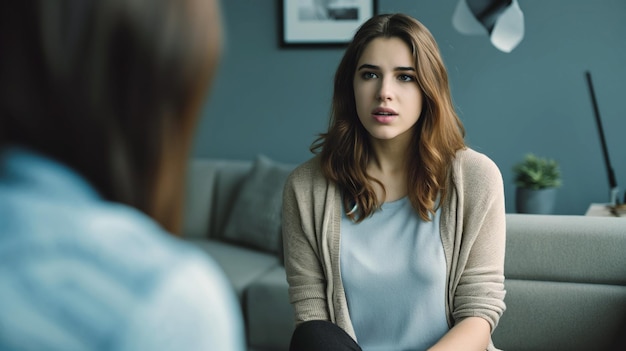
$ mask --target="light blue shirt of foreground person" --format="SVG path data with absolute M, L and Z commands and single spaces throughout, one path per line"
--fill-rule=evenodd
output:
M 0 350 L 45 350 L 49 351 L 94 350 L 196 350 L 243 351 L 245 339 L 241 312 L 231 286 L 218 266 L 205 254 L 166 233 L 153 220 L 134 208 L 104 201 L 84 179 L 70 169 L 54 161 L 23 149 L 12 148 L 0 153 Z
M 359 223 L 351 222 L 344 213 L 341 223 L 341 273 L 350 316 L 359 344 L 364 351 L 411 351 L 426 350 L 437 342 L 448 330 L 445 307 L 446 285 L 446 262 L 439 229 L 440 210 L 437 211 L 432 221 L 424 222 L 412 207 L 408 197 L 384 204 L 381 209 Z

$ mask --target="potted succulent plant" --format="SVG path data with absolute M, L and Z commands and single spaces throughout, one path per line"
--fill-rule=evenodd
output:
M 556 198 L 556 189 L 561 186 L 561 174 L 559 166 L 555 160 L 546 158 L 539 157 L 533 154 L 527 154 L 524 159 L 513 167 L 513 171 L 515 176 L 516 192 L 516 211 L 519 213 L 549 214 L 553 212 Z

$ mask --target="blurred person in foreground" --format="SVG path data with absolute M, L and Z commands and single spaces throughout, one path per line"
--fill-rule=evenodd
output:
M 218 61 L 221 44 L 221 25 L 217 0 L 38 0 L 2 2 L 0 17 L 0 350 L 244 350 L 243 320 L 231 285 L 213 260 L 170 234 L 180 234 L 186 163 L 196 122 Z

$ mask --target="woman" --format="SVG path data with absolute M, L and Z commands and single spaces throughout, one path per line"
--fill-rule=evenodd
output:
M 0 4 L 0 209 L 0 350 L 245 350 L 242 318 L 233 289 L 216 263 L 199 250 L 168 234 L 180 234 L 184 173 L 197 118 L 216 67 L 221 43 L 219 7 L 216 1 L 182 0 L 27 0 Z
M 504 276 L 505 216 L 502 178 L 497 166 L 485 156 L 464 145 L 464 129 L 452 106 L 447 74 L 435 40 L 421 23 L 405 14 L 377 15 L 363 24 L 348 47 L 336 73 L 330 127 L 311 147 L 316 156 L 293 171 L 285 186 L 283 209 L 283 232 L 285 247 L 285 261 L 290 298 L 295 310 L 297 327 L 292 338 L 291 349 L 297 350 L 494 350 L 490 336 L 504 310 Z

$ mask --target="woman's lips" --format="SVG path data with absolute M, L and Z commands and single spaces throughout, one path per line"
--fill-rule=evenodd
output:
M 378 107 L 372 111 L 372 117 L 378 122 L 382 124 L 387 124 L 392 122 L 398 115 L 398 113 L 394 110 L 390 108 L 382 107 Z
M 392 122 L 397 116 L 398 115 L 373 115 L 373 118 L 379 123 L 384 124 L 388 124 Z

